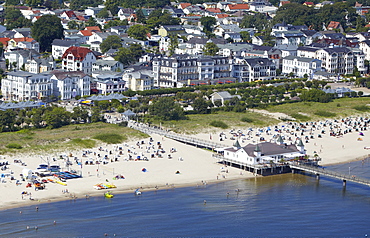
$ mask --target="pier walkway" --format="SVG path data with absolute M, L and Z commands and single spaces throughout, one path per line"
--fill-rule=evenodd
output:
M 195 146 L 201 148 L 205 148 L 213 151 L 217 148 L 221 148 L 228 147 L 228 146 L 223 144 L 205 140 L 200 139 L 186 135 L 164 130 L 160 128 L 156 127 L 151 127 L 141 123 L 137 123 L 133 121 L 129 121 L 129 122 L 128 126 L 132 128 L 148 134 L 152 134 L 154 133 L 183 143 Z
M 315 166 L 311 166 L 300 164 L 295 164 L 293 163 L 289 165 L 292 170 L 293 173 L 295 171 L 293 170 L 298 170 L 314 174 L 315 174 L 318 180 L 321 175 L 324 176 L 329 177 L 343 181 L 343 186 L 345 186 L 347 181 L 353 182 L 359 184 L 370 186 L 370 180 L 368 179 L 360 178 L 353 175 L 347 174 L 349 175 L 339 173 L 322 167 Z

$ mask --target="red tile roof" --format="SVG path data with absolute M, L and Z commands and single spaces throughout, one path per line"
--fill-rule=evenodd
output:
M 249 5 L 247 4 L 234 4 L 236 5 L 229 4 L 228 6 L 230 10 L 238 10 L 242 9 L 247 10 L 249 9 Z
M 89 32 L 96 31 L 101 32 L 100 28 L 97 26 L 92 26 L 88 27 L 85 27 L 85 30 L 91 31 Z
M 327 28 L 330 29 L 331 28 L 332 29 L 336 29 L 340 27 L 340 23 L 335 21 L 331 21 L 328 26 Z
M 227 14 L 217 14 L 216 17 L 219 18 L 225 18 L 230 16 Z
M 312 2 L 304 2 L 303 5 L 309 6 L 313 6 L 315 4 Z
M 79 33 L 80 33 L 84 36 L 91 36 L 92 34 L 92 32 L 87 30 L 80 30 Z
M 84 60 L 87 54 L 93 52 L 89 49 L 84 47 L 71 46 L 65 51 L 62 57 L 63 60 L 67 55 L 71 54 L 75 57 L 75 61 L 77 60 L 82 61 Z
M 280 5 L 282 6 L 286 4 L 290 4 L 292 2 L 288 1 L 280 1 Z
M 18 43 L 19 42 L 31 42 L 35 40 L 32 38 L 27 37 L 23 37 L 21 38 L 13 38 L 14 41 Z
M 190 4 L 192 3 L 181 3 L 180 5 L 181 9 L 184 9 L 192 5 Z
M 64 14 L 65 12 L 67 16 L 70 17 L 76 17 L 75 13 L 72 11 L 65 11 Z
M 215 13 L 221 13 L 221 10 L 218 8 L 208 8 L 204 10 Z
M 10 39 L 11 38 L 3 37 L 5 38 L 0 38 L 0 42 L 4 45 L 2 46 L 7 46 L 8 42 Z

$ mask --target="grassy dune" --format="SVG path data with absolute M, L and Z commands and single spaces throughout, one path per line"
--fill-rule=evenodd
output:
M 24 130 L 16 132 L 0 133 L 0 153 L 13 152 L 25 152 L 48 151 L 60 151 L 65 149 L 92 148 L 103 138 L 103 141 L 107 143 L 114 142 L 121 142 L 136 138 L 143 138 L 147 135 L 126 127 L 121 127 L 117 125 L 102 123 L 93 123 L 91 124 L 70 125 L 57 129 L 49 130 L 45 129 L 31 130 Z M 16 143 L 23 148 L 18 149 L 14 148 Z

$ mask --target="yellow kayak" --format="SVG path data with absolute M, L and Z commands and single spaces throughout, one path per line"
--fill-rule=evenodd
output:
M 66 186 L 67 184 L 61 181 L 55 180 L 55 182 L 61 185 Z
M 103 195 L 107 198 L 113 198 L 114 196 L 114 195 L 108 192 Z

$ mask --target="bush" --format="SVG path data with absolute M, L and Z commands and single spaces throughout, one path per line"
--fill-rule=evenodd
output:
M 20 145 L 16 143 L 8 143 L 10 144 L 6 145 L 7 148 L 12 149 L 20 149 L 24 148 Z
M 360 105 L 352 107 L 355 109 L 355 110 L 363 112 L 370 111 L 370 107 L 365 105 Z
M 242 117 L 241 120 L 242 122 L 251 123 L 254 121 L 252 118 L 246 117 Z
M 228 127 L 228 125 L 222 121 L 218 121 L 214 120 L 215 121 L 211 121 L 210 125 L 216 127 L 222 128 L 223 129 L 227 129 Z
M 337 114 L 325 111 L 318 111 L 314 113 L 315 115 L 323 117 L 335 117 L 336 115 Z
M 96 139 L 109 144 L 117 144 L 122 142 L 125 138 L 122 136 L 118 134 L 112 133 L 108 133 L 104 134 L 101 134 L 94 136 L 94 139 Z

